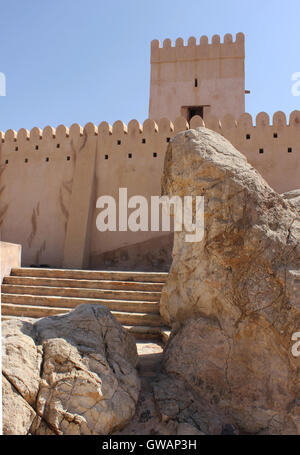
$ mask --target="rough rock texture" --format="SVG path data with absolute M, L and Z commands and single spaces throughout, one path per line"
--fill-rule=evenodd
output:
M 164 370 L 192 392 L 198 430 L 219 434 L 226 426 L 245 433 L 300 433 L 300 358 L 291 356 L 292 334 L 300 329 L 300 217 L 298 199 L 299 193 L 280 195 L 273 191 L 258 173 L 223 136 L 204 128 L 182 132 L 170 144 L 166 155 L 163 182 L 163 193 L 169 195 L 205 195 L 205 238 L 199 243 L 185 243 L 185 232 L 175 233 L 172 266 L 161 298 L 161 314 L 175 329 L 164 354 Z M 179 392 L 173 393 L 170 383 L 168 406 Z M 176 418 L 182 416 L 180 409 L 172 409 Z M 181 400 L 188 399 L 181 394 Z
M 2 331 L 3 337 L 3 434 L 108 434 L 125 426 L 134 414 L 139 393 L 140 385 L 136 370 L 137 356 L 135 340 L 121 326 L 105 306 L 82 304 L 66 315 L 44 318 L 32 323 L 19 320 L 7 321 L 3 323 Z
M 3 417 L 2 421 L 3 429 L 3 434 L 12 435 L 24 435 L 28 434 L 36 414 L 26 401 L 22 397 L 10 382 L 2 375 L 2 401 Z
M 137 342 L 139 358 L 138 370 L 140 374 L 141 384 L 141 389 L 135 415 L 128 425 L 118 432 L 113 434 L 122 435 L 190 435 L 203 434 L 196 427 L 193 418 L 184 419 L 187 414 L 189 418 L 189 408 L 184 411 L 181 416 L 173 416 L 171 411 L 168 416 L 168 410 L 173 410 L 169 403 L 169 393 L 170 381 L 162 375 L 161 368 L 162 348 L 159 344 L 146 342 Z M 176 398 L 176 410 L 180 406 L 178 398 L 185 396 L 181 404 L 181 409 L 186 408 L 191 403 L 186 401 L 185 391 L 180 383 L 180 389 L 175 392 L 179 392 Z M 174 380 L 171 384 L 173 393 L 171 399 L 174 399 Z
M 287 200 L 288 200 L 295 206 L 299 213 L 300 211 L 300 189 L 297 190 L 293 190 L 282 194 L 282 197 Z

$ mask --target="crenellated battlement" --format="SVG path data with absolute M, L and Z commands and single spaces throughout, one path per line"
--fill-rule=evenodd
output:
M 26 163 L 29 168 L 37 166 L 35 172 L 39 172 L 38 166 L 44 161 L 49 165 L 64 161 L 75 164 L 78 154 L 88 154 L 92 150 L 97 150 L 97 163 L 103 166 L 120 166 L 118 172 L 126 174 L 123 183 L 124 187 L 128 185 L 126 172 L 130 173 L 131 165 L 137 166 L 143 175 L 147 179 L 147 172 L 151 173 L 148 163 L 153 162 L 155 172 L 161 173 L 167 143 L 179 132 L 191 128 L 204 126 L 217 132 L 224 136 L 239 150 L 245 154 L 251 164 L 253 164 L 274 188 L 280 191 L 299 186 L 300 181 L 297 170 L 300 165 L 300 111 L 295 110 L 287 117 L 282 111 L 275 112 L 272 118 L 265 112 L 261 112 L 253 119 L 250 114 L 244 113 L 236 119 L 230 114 L 218 118 L 212 115 L 208 115 L 204 122 L 200 116 L 193 116 L 189 122 L 183 117 L 176 118 L 174 122 L 166 118 L 162 118 L 156 122 L 151 119 L 146 119 L 142 124 L 136 119 L 131 120 L 127 125 L 119 120 L 111 125 L 104 121 L 97 126 L 90 122 L 83 127 L 76 123 L 69 128 L 64 125 L 59 125 L 56 129 L 48 126 L 42 130 L 36 126 L 29 131 L 23 128 L 17 132 L 10 129 L 4 133 L 0 131 L 0 166 L 5 168 Z M 282 177 L 282 172 L 285 168 L 289 177 L 287 182 Z M 102 168 L 96 168 L 101 180 Z
M 193 36 L 188 38 L 187 42 L 186 47 L 194 47 L 199 45 L 216 44 L 221 44 L 244 43 L 245 39 L 245 35 L 241 32 L 236 34 L 236 40 L 234 42 L 232 34 L 228 33 L 224 35 L 223 42 L 219 34 L 212 35 L 211 42 L 209 42 L 209 38 L 205 35 L 203 35 L 199 38 L 199 42 L 197 44 L 197 39 Z M 167 48 L 174 47 L 185 47 L 183 38 L 180 37 L 175 40 L 174 46 L 172 46 L 172 39 L 166 38 L 163 42 L 163 47 Z M 155 39 L 151 41 L 151 49 L 157 48 L 161 48 L 160 40 Z
M 199 41 L 194 37 L 189 38 L 186 44 L 182 38 L 178 37 L 173 45 L 172 42 L 169 38 L 164 39 L 162 47 L 159 40 L 153 40 L 151 43 L 151 63 L 178 61 L 217 59 L 236 58 L 244 58 L 245 54 L 244 44 L 245 38 L 243 33 L 238 33 L 234 41 L 232 35 L 228 33 L 224 37 L 222 42 L 220 35 L 213 35 L 210 42 L 206 35 L 201 36 Z
M 7 152 L 21 151 L 21 149 L 16 150 L 13 146 L 32 145 L 37 145 L 36 151 L 39 150 L 38 146 L 42 141 L 60 144 L 66 140 L 77 140 L 82 136 L 92 137 L 96 136 L 117 138 L 125 136 L 138 140 L 143 136 L 159 135 L 169 133 L 173 135 L 183 130 L 204 126 L 219 132 L 224 135 L 233 129 L 239 134 L 243 135 L 247 131 L 251 132 L 257 129 L 267 128 L 281 132 L 285 130 L 290 131 L 290 128 L 300 130 L 300 111 L 296 110 L 290 114 L 288 119 L 284 112 L 278 111 L 274 113 L 271 121 L 270 116 L 265 112 L 261 112 L 256 115 L 255 122 L 250 114 L 246 113 L 235 119 L 230 113 L 220 118 L 208 115 L 204 122 L 200 116 L 194 116 L 189 122 L 183 117 L 179 117 L 173 122 L 165 117 L 156 122 L 151 119 L 147 119 L 141 124 L 137 119 L 132 119 L 127 125 L 119 119 L 111 125 L 104 121 L 97 126 L 91 122 L 88 123 L 83 127 L 76 123 L 68 127 L 64 125 L 59 125 L 56 129 L 50 126 L 46 126 L 43 130 L 37 127 L 32 128 L 30 131 L 23 128 L 17 132 L 11 129 L 4 132 L 0 131 L 0 144 L 3 144 L 2 151 Z

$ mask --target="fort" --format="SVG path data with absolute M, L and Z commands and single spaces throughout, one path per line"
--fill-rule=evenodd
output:
M 245 112 L 245 36 L 239 32 L 234 39 L 230 36 L 195 39 L 151 42 L 151 71 L 149 117 L 142 124 L 134 118 L 126 125 L 122 122 L 65 126 L 12 130 L 0 134 L 0 227 L 3 417 L 3 434 L 50 435 L 175 435 L 300 434 L 299 375 L 300 279 L 300 111 L 293 111 L 287 119 L 283 112 L 276 112 L 271 120 L 266 112 L 260 112 L 255 119 Z M 160 199 L 174 200 L 172 210 L 173 230 L 158 224 Z M 166 441 L 148 439 L 148 449 Z M 108 448 L 114 449 L 119 444 L 111 439 Z
M 214 35 L 210 41 L 203 35 L 199 42 L 193 37 L 186 43 L 179 37 L 174 44 L 168 38 L 161 44 L 155 39 L 151 44 L 151 71 L 149 117 L 142 124 L 134 119 L 126 125 L 118 119 L 112 126 L 104 121 L 97 126 L 89 122 L 83 127 L 75 123 L 69 128 L 63 125 L 57 127 L 33 128 L 30 132 L 25 129 L 0 132 L 0 166 L 1 180 L 0 221 L 2 241 L 22 244 L 22 266 L 48 265 L 56 268 L 140 270 L 154 270 L 167 271 L 171 262 L 172 235 L 164 232 L 110 232 L 100 232 L 95 225 L 99 211 L 95 202 L 103 195 L 110 195 L 116 199 L 120 188 L 128 188 L 128 197 L 138 194 L 150 201 L 150 197 L 161 195 L 161 180 L 165 154 L 168 144 L 178 132 L 203 125 L 221 134 L 246 156 L 251 165 L 259 171 L 272 188 L 281 193 L 299 188 L 300 144 L 300 111 L 293 111 L 287 119 L 283 112 L 276 112 L 271 121 L 267 113 L 261 112 L 254 119 L 245 112 L 245 49 L 244 34 L 238 33 L 234 39 L 227 33 L 222 41 L 219 35 Z

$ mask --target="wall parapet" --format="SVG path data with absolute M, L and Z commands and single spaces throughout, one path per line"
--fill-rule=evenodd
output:
M 29 131 L 23 128 L 17 131 L 10 129 L 5 132 L 0 131 L 0 148 L 4 151 L 9 151 L 14 152 L 21 151 L 18 146 L 30 144 L 36 145 L 36 151 L 40 150 L 38 146 L 42 140 L 58 142 L 68 139 L 77 139 L 81 136 L 100 136 L 104 137 L 133 136 L 137 136 L 167 133 L 177 133 L 181 131 L 202 126 L 218 131 L 222 134 L 230 130 L 234 129 L 238 132 L 243 133 L 247 130 L 265 128 L 269 127 L 281 131 L 287 128 L 296 128 L 300 130 L 300 111 L 296 110 L 291 112 L 288 120 L 285 113 L 278 111 L 274 113 L 271 120 L 269 115 L 265 112 L 261 112 L 257 114 L 254 121 L 253 117 L 247 113 L 242 114 L 239 118 L 235 119 L 232 115 L 228 114 L 220 119 L 214 116 L 207 116 L 204 122 L 200 116 L 193 116 L 189 123 L 184 117 L 179 117 L 173 122 L 166 118 L 163 118 L 156 122 L 148 118 L 141 124 L 137 119 L 132 119 L 127 125 L 123 122 L 119 120 L 115 122 L 111 125 L 107 122 L 102 122 L 97 126 L 89 121 L 83 128 L 78 124 L 74 124 L 69 128 L 64 125 L 59 125 L 56 129 L 48 125 L 42 130 L 36 126 Z
M 245 49 L 244 45 L 245 41 L 245 37 L 243 33 L 237 33 L 234 41 L 233 36 L 228 32 L 224 37 L 222 42 L 220 35 L 213 35 L 210 43 L 206 35 L 202 35 L 198 43 L 196 37 L 190 37 L 186 45 L 181 37 L 177 38 L 173 46 L 171 39 L 167 38 L 163 41 L 163 45 L 156 39 L 151 41 L 151 63 L 167 62 L 172 61 L 186 61 L 194 59 L 200 60 L 203 59 L 208 60 L 206 59 L 245 58 Z

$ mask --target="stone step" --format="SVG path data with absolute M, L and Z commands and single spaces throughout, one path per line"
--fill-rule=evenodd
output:
M 127 281 L 152 283 L 165 283 L 168 273 L 166 272 L 141 272 L 119 271 L 76 270 L 66 269 L 35 268 L 34 268 L 23 267 L 19 268 L 13 268 L 11 272 L 11 276 L 16 276 L 33 277 L 74 279 L 115 281 Z
M 45 306 L 57 308 L 74 308 L 83 303 L 90 304 L 102 304 L 109 308 L 110 310 L 142 313 L 154 313 L 159 314 L 159 304 L 157 303 L 146 301 L 108 300 L 110 299 L 93 299 L 69 297 L 51 296 L 45 296 L 25 294 L 9 294 L 3 293 L 1 298 L 2 303 L 13 303 L 21 305 L 22 304 L 36 306 Z
M 126 281 L 106 280 L 94 280 L 62 278 L 34 277 L 28 276 L 8 276 L 3 278 L 3 284 L 35 286 L 63 287 L 70 288 L 108 289 L 111 290 L 122 290 L 145 291 L 151 292 L 153 291 L 160 292 L 164 284 L 162 283 Z
M 158 327 L 152 326 L 134 326 L 124 325 L 123 327 L 138 340 L 158 340 L 164 344 L 165 344 L 167 340 L 164 336 L 164 333 L 168 331 L 168 328 L 163 326 Z
M 71 310 L 68 308 L 57 308 L 46 306 L 27 305 L 23 304 L 20 305 L 12 303 L 2 303 L 1 306 L 2 312 L 2 316 L 14 316 L 36 318 L 51 316 L 68 313 Z M 164 326 L 161 316 L 157 314 L 147 313 L 135 313 L 116 311 L 110 311 L 122 325 L 162 327 Z
M 3 322 L 9 320 L 19 320 L 33 322 L 33 323 L 39 319 L 39 318 L 24 317 L 12 315 L 1 315 L 1 321 Z
M 25 320 L 34 320 L 44 317 L 67 313 L 72 309 L 83 303 L 90 304 L 100 304 L 105 305 L 122 325 L 138 340 L 154 340 L 154 342 L 164 343 L 168 340 L 169 328 L 165 327 L 159 312 L 159 302 L 162 288 L 167 278 L 168 273 L 138 272 L 102 271 L 38 268 L 13 268 L 10 276 L 4 278 L 2 286 L 2 320 L 21 318 Z
M 169 329 L 165 327 L 136 326 L 128 325 L 122 325 L 129 333 L 135 337 L 137 341 L 150 340 L 161 342 L 167 342 L 162 335 Z M 2 315 L 1 319 L 4 321 L 16 319 L 20 319 L 20 316 L 6 315 Z M 21 320 L 33 322 L 39 318 L 22 317 Z
M 1 292 L 3 293 L 39 295 L 63 296 L 68 297 L 103 299 L 132 300 L 142 300 L 155 302 L 159 302 L 161 294 L 160 292 L 136 291 L 114 290 L 102 289 L 69 288 L 42 286 L 27 286 L 19 285 L 3 284 L 1 287 Z
M 163 327 L 161 330 L 161 340 L 165 345 L 168 341 L 171 333 L 171 331 L 169 327 Z
M 149 339 L 142 341 L 137 341 L 138 363 L 138 367 L 139 373 L 141 377 L 147 377 L 152 378 L 156 376 L 161 371 L 161 367 L 163 356 L 163 343 L 159 340 L 153 340 L 151 343 Z

